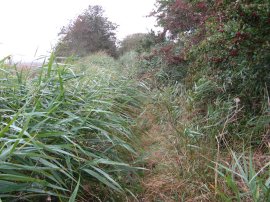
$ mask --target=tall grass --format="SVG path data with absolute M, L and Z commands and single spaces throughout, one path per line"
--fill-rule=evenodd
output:
M 219 164 L 219 168 L 217 171 L 224 181 L 225 186 L 226 184 L 226 190 L 221 186 L 218 187 L 223 190 L 218 191 L 219 198 L 223 201 L 258 201 L 270 201 L 270 194 L 269 185 L 270 181 L 269 174 L 269 168 L 270 162 L 265 163 L 266 160 L 264 156 L 256 156 L 250 154 L 248 158 L 246 154 L 237 155 L 235 152 L 231 152 L 232 161 L 229 165 Z M 258 163 L 262 164 L 258 170 Z M 259 158 L 260 159 L 254 159 Z
M 227 97 L 218 92 L 223 90 L 214 82 L 209 79 L 202 79 L 194 85 L 194 88 L 186 90 L 185 86 L 178 83 L 152 90 L 152 103 L 156 106 L 153 111 L 161 126 L 170 125 L 173 131 L 166 131 L 163 135 L 175 137 L 171 143 L 181 159 L 178 167 L 174 168 L 178 178 L 184 181 L 179 198 L 183 201 L 269 201 L 269 119 L 269 107 L 268 103 L 269 97 L 267 93 L 262 107 L 262 111 L 260 115 L 256 115 L 248 113 L 244 113 L 244 106 L 238 97 Z M 254 153 L 249 157 L 245 156 L 247 152 Z M 259 139 L 264 133 L 264 139 Z
M 126 190 L 117 180 L 125 181 L 125 177 L 135 170 L 128 162 L 132 162 L 130 156 L 137 154 L 133 147 L 135 137 L 131 129 L 135 124 L 132 117 L 139 106 L 142 95 L 135 84 L 121 76 L 115 68 L 118 64 L 112 59 L 102 54 L 96 55 L 71 65 L 55 63 L 55 58 L 53 53 L 48 61 L 34 73 L 13 70 L 13 68 L 5 66 L 2 60 L 0 66 L 0 189 L 0 198 L 4 201 L 20 200 L 41 201 L 43 196 L 56 197 L 61 201 L 88 201 L 92 198 L 99 201 L 98 193 L 106 192 L 109 198 L 114 193 L 123 194 Z

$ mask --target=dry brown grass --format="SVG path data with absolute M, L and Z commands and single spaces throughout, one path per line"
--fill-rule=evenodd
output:
M 177 170 L 180 166 L 180 158 L 174 144 L 176 142 L 172 126 L 168 123 L 165 125 L 159 125 L 157 118 L 152 112 L 153 106 L 149 105 L 146 109 L 143 119 L 148 122 L 149 128 L 148 130 L 142 138 L 142 145 L 147 157 L 145 159 L 145 166 L 148 170 L 140 181 L 141 185 L 143 189 L 143 193 L 138 197 L 138 200 L 143 202 L 158 201 L 167 201 L 165 202 L 175 201 L 175 198 L 181 194 L 181 187 L 185 185 L 184 180 L 180 179 Z
M 141 138 L 145 159 L 144 160 L 144 166 L 147 170 L 139 180 L 142 191 L 136 195 L 137 199 L 136 202 L 167 202 L 185 201 L 189 202 L 214 201 L 222 201 L 218 192 L 222 192 L 234 197 L 234 193 L 230 189 L 222 176 L 216 174 L 215 168 L 216 162 L 229 167 L 235 163 L 231 154 L 230 149 L 215 140 L 216 138 L 202 137 L 198 140 L 188 136 L 184 133 L 184 129 L 189 127 L 196 113 L 187 109 L 186 103 L 180 101 L 179 106 L 182 107 L 181 115 L 175 123 L 175 117 L 170 116 L 166 107 L 162 102 L 147 105 L 141 119 L 142 130 L 144 130 L 144 134 Z M 265 165 L 269 160 L 269 156 L 266 156 L 257 151 L 252 159 L 258 169 Z M 241 180 L 236 178 L 239 189 L 244 193 L 248 191 L 247 187 Z M 249 201 L 250 197 L 245 197 L 245 201 Z
M 145 202 L 155 202 L 198 201 L 215 201 L 214 192 L 214 186 L 213 179 L 209 179 L 204 173 L 210 171 L 214 174 L 214 171 L 208 168 L 209 161 L 213 156 L 213 151 L 209 150 L 208 146 L 195 152 L 187 147 L 188 141 L 181 136 L 178 132 L 183 132 L 183 126 L 176 126 L 170 121 L 171 117 L 164 118 L 167 119 L 161 123 L 160 116 L 167 116 L 166 108 L 161 105 L 148 104 L 145 109 L 145 112 L 142 117 L 143 121 L 139 124 L 143 125 L 145 132 L 141 139 L 145 158 L 145 162 L 144 166 L 147 170 L 139 181 L 143 191 L 138 195 L 136 201 Z M 182 117 L 183 121 L 187 121 L 187 117 L 186 115 Z

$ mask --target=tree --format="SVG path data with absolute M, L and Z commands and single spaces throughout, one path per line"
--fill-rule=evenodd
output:
M 132 34 L 125 37 L 121 42 L 121 47 L 119 48 L 119 52 L 120 54 L 124 54 L 124 53 L 132 50 L 136 50 L 138 47 L 139 49 L 139 47 L 143 40 L 145 40 L 148 34 L 142 33 L 134 33 L 136 34 Z
M 207 8 L 207 4 L 201 0 L 200 2 L 189 0 L 165 0 L 167 1 L 161 0 L 157 0 L 157 9 L 150 14 L 150 16 L 155 16 L 157 20 L 158 25 L 163 28 L 163 32 L 161 33 L 161 37 L 164 38 L 168 30 L 172 38 L 177 38 L 180 31 L 181 32 L 191 32 L 195 31 L 198 27 L 202 27 L 207 17 L 211 16 L 211 9 Z
M 100 6 L 96 5 L 94 6 L 89 6 L 85 11 L 69 24 L 61 29 L 60 34 L 59 32 L 60 39 L 56 47 L 56 55 L 61 56 L 68 56 L 72 55 L 85 56 L 90 53 L 101 51 L 105 51 L 112 56 L 116 56 L 116 38 L 115 33 L 117 25 L 109 21 L 108 18 L 104 17 L 104 9 Z

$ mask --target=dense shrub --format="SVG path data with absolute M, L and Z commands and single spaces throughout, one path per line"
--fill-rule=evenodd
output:
M 156 36 L 156 38 L 161 37 L 162 42 L 157 43 L 148 55 L 142 58 L 142 62 L 162 69 L 163 75 L 166 75 L 165 82 L 180 81 L 185 84 L 191 93 L 193 102 L 197 106 L 206 111 L 209 103 L 214 103 L 217 99 L 227 101 L 237 99 L 242 114 L 241 123 L 247 127 L 248 117 L 266 115 L 265 107 L 270 86 L 270 47 L 269 43 L 270 37 L 270 20 L 269 3 L 267 0 L 263 0 L 252 2 L 244 0 L 240 1 L 198 1 L 170 0 L 168 1 L 157 1 L 158 8 L 151 14 L 157 17 L 158 24 L 164 28 L 164 31 Z M 198 99 L 198 94 L 199 90 L 204 96 Z M 216 85 L 214 89 L 210 88 L 210 84 Z M 265 130 L 262 126 L 261 132 L 262 136 Z M 161 61 L 158 63 L 152 62 L 154 61 Z

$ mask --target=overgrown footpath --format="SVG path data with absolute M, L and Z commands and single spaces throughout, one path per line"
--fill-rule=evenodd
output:
M 151 89 L 151 107 L 157 116 L 153 114 L 155 118 L 149 131 L 149 136 L 165 137 L 162 141 L 169 140 L 172 135 L 177 143 L 171 145 L 177 152 L 180 160 L 175 169 L 174 175 L 176 179 L 180 179 L 179 186 L 173 185 L 171 190 L 167 192 L 167 187 L 165 183 L 163 189 L 151 190 L 147 187 L 144 193 L 151 196 L 150 201 L 164 201 L 168 200 L 187 201 L 270 201 L 270 182 L 269 178 L 270 160 L 269 150 L 270 136 L 270 104 L 269 100 L 270 78 L 270 43 L 270 5 L 269 0 L 259 0 L 255 1 L 243 0 L 236 1 L 224 0 L 217 1 L 197 0 L 156 0 L 156 9 L 150 14 L 157 18 L 157 24 L 164 30 L 159 33 L 149 33 L 136 48 L 138 53 L 138 77 L 145 82 L 148 82 Z M 170 169 L 159 169 L 164 165 L 159 153 L 155 159 L 159 162 L 148 176 L 157 178 L 158 174 L 154 176 L 153 172 L 158 172 L 162 175 Z M 170 196 L 166 192 L 179 193 Z M 158 145 L 159 149 L 164 150 L 164 146 Z M 142 184 L 147 184 L 146 180 L 142 180 Z M 178 192 L 173 187 L 179 187 Z M 151 128 L 157 124 L 161 126 Z M 150 155 L 150 159 L 156 155 Z M 163 128 L 167 128 L 164 132 Z
M 192 129 L 196 123 L 194 123 L 194 117 L 197 113 L 190 111 L 190 98 L 184 87 L 180 84 L 159 89 L 153 89 L 149 94 L 149 99 L 138 121 L 138 123 L 143 132 L 141 139 L 142 150 L 141 151 L 143 162 L 142 166 L 146 169 L 137 180 L 140 182 L 140 189 L 134 190 L 136 196 L 136 200 L 131 199 L 131 201 L 153 202 L 199 201 L 268 201 L 269 197 L 269 191 L 268 187 L 269 177 L 269 154 L 263 151 L 264 146 L 255 149 L 238 146 L 233 146 L 224 137 L 224 142 L 219 142 L 218 136 L 214 140 Z M 227 128 L 228 121 L 224 121 L 222 128 Z M 234 104 L 237 111 L 237 99 Z
M 166 80 L 166 69 L 155 67 L 156 63 L 142 59 L 134 52 L 128 52 L 117 61 L 101 53 L 84 58 L 78 61 L 65 64 L 56 64 L 53 55 L 40 69 L 33 71 L 19 71 L 1 61 L 0 111 L 0 200 L 5 201 L 138 201 L 144 202 L 191 201 L 269 201 L 269 120 L 269 96 L 266 89 L 260 103 L 260 110 L 257 114 L 242 110 L 245 105 L 240 97 L 215 94 L 220 89 L 217 83 L 202 77 L 194 83 L 194 87 L 190 88 L 172 79 Z
M 145 113 L 142 117 L 144 121 L 145 127 L 145 132 L 142 137 L 141 141 L 143 152 L 144 165 L 147 170 L 144 172 L 143 177 L 139 180 L 141 185 L 142 191 L 136 198 L 140 201 L 179 201 L 181 194 L 181 189 L 184 184 L 185 179 L 181 179 L 178 172 L 179 172 L 181 157 L 178 152 L 177 147 L 178 140 L 175 135 L 172 125 L 168 122 L 163 123 L 160 119 L 163 111 L 158 108 L 159 107 L 154 105 L 150 104 L 145 108 Z
M 170 66 L 157 55 L 149 57 L 143 56 L 134 52 L 128 52 L 120 60 L 128 70 L 132 69 L 130 76 L 146 83 L 148 87 L 148 101 L 143 108 L 143 112 L 139 118 L 139 126 L 144 132 L 141 138 L 143 166 L 147 169 L 139 176 L 140 187 L 136 187 L 134 193 L 138 201 L 257 201 L 269 201 L 269 168 L 270 164 L 269 151 L 269 97 L 267 83 L 263 86 L 256 85 L 262 94 L 254 92 L 254 97 L 240 97 L 241 93 L 250 93 L 245 85 L 242 90 L 238 88 L 238 93 L 232 92 L 224 87 L 224 92 L 218 82 L 213 80 L 206 75 L 207 71 L 191 85 L 189 79 L 194 79 L 192 72 L 179 81 L 169 75 L 173 73 L 181 75 L 181 68 Z M 247 103 L 245 99 L 253 100 L 258 97 L 256 102 Z M 231 72 L 232 76 L 241 76 L 234 72 Z M 253 110 L 249 109 L 251 103 L 255 106 Z M 261 81 L 253 80 L 254 84 Z M 161 45 L 157 44 L 153 49 Z M 257 107 L 257 113 L 254 112 Z

